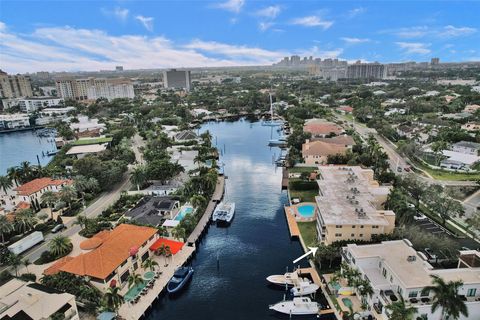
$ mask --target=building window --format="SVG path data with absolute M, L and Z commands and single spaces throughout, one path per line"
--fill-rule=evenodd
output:
M 385 278 L 386 278 L 387 272 L 388 271 L 384 268 L 383 267 L 382 273 Z
M 398 291 L 399 295 L 402 295 L 402 288 L 398 287 L 397 293 Z
M 470 288 L 469 290 L 468 288 L 467 295 L 468 297 L 472 297 L 476 295 L 476 288 Z
M 359 234 L 359 237 L 363 237 L 363 234 Z
M 382 264 L 380 260 L 378 266 L 379 264 L 379 268 L 383 267 L 382 266 Z
M 147 250 L 142 256 L 141 260 L 142 260 L 143 263 L 146 259 L 150 258 L 149 257 L 149 251 Z
M 362 225 L 360 225 L 360 228 L 364 228 L 364 226 Z
M 335 235 L 336 237 L 340 237 L 343 235 L 339 233 L 336 233 Z
M 418 291 L 413 291 L 409 292 L 409 298 L 416 298 L 418 295 Z
M 356 228 L 356 226 L 354 225 L 352 225 L 352 228 Z
M 429 290 L 422 290 L 421 293 L 421 297 L 428 297 L 430 292 Z
M 393 283 L 393 276 L 390 276 L 390 282 Z
M 355 234 L 353 233 L 352 232 L 351 237 L 355 237 Z
M 340 225 L 336 225 L 336 228 L 342 228 L 342 226 Z

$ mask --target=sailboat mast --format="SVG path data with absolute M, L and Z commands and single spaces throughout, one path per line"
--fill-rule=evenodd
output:
M 269 92 L 270 104 L 271 122 L 272 120 L 273 122 L 273 109 L 272 96 L 271 92 Z

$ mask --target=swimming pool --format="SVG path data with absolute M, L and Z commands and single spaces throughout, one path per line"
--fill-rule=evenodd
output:
M 342 298 L 342 301 L 347 308 L 353 307 L 353 305 L 352 301 L 348 298 Z
M 302 204 L 297 206 L 297 210 L 300 216 L 304 218 L 311 218 L 314 216 L 315 210 L 315 205 L 311 204 Z
M 144 281 L 140 282 L 142 283 L 137 284 L 130 288 L 124 296 L 125 301 L 131 301 L 135 299 L 141 292 L 146 285 L 147 283 Z
M 180 221 L 184 218 L 186 214 L 194 212 L 193 211 L 193 207 L 189 206 L 185 206 L 181 208 L 181 209 L 175 217 L 174 220 L 179 221 Z

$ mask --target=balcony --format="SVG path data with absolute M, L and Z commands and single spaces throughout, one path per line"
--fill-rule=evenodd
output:
M 341 255 L 344 260 L 348 263 L 350 264 L 351 263 L 351 259 L 348 256 L 346 250 L 341 250 Z

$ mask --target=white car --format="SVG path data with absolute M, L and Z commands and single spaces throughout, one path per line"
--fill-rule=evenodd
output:
M 425 215 L 421 214 L 417 215 L 416 214 L 413 218 L 417 221 L 419 221 L 427 219 L 427 217 Z

